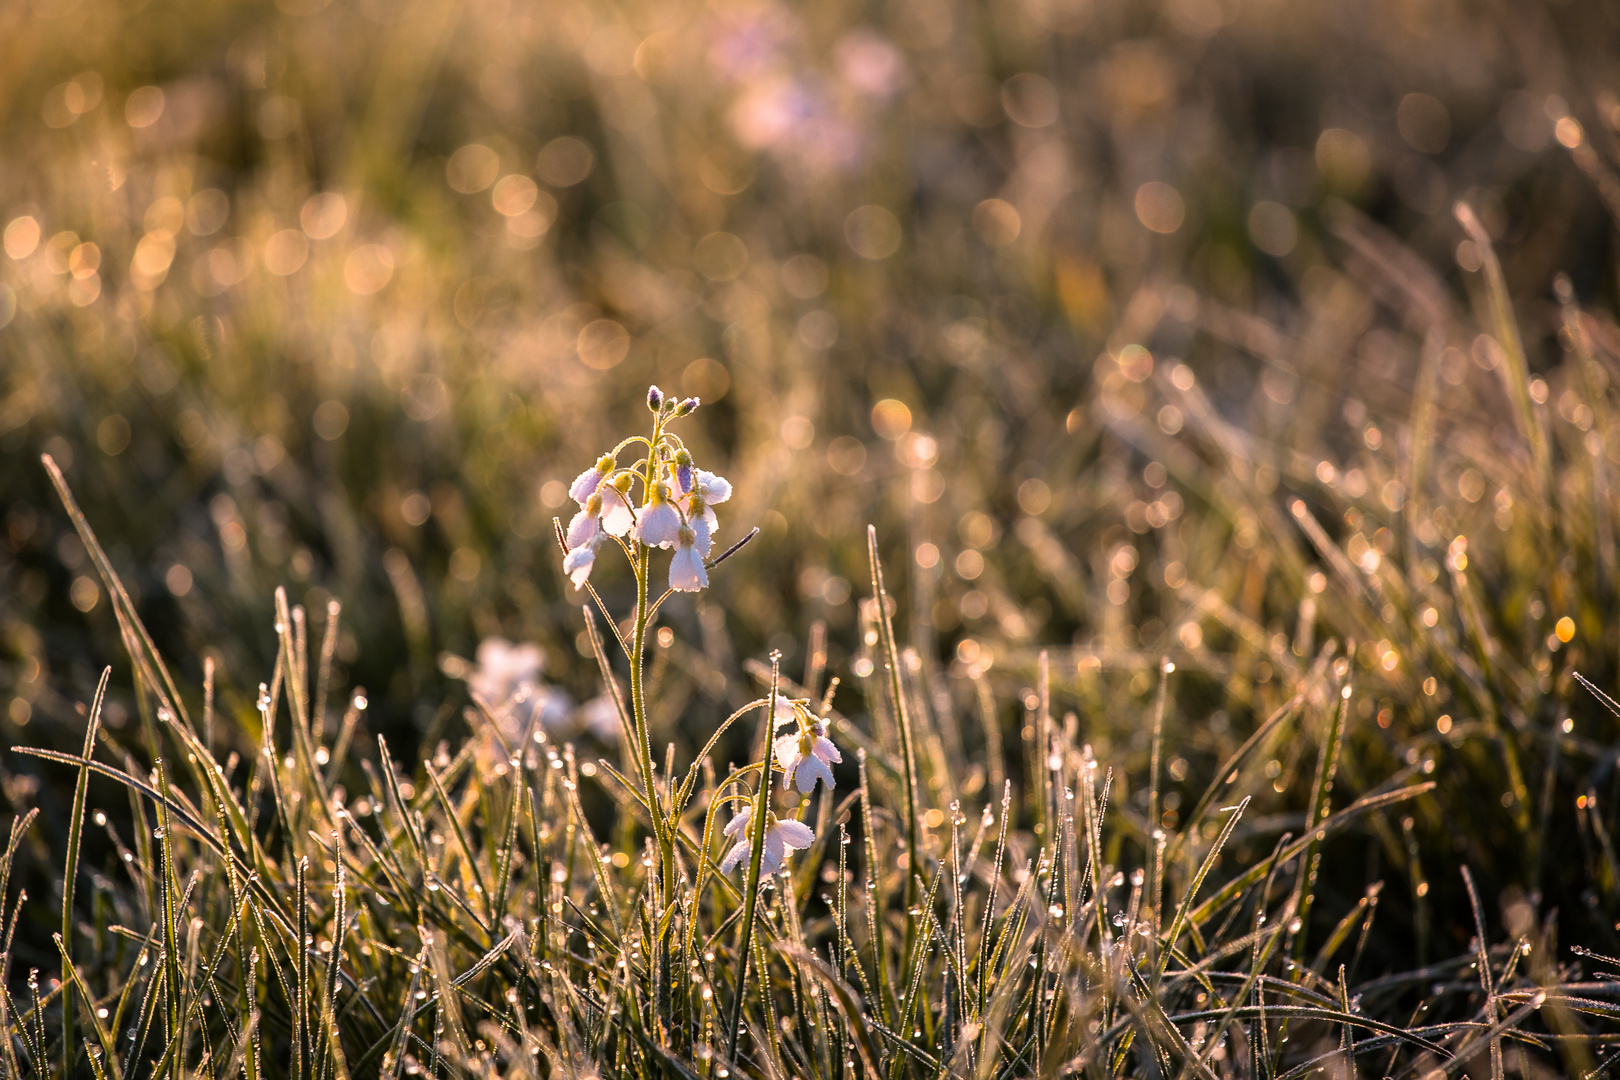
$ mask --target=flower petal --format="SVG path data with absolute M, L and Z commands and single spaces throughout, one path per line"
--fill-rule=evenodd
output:
M 569 488 L 569 496 L 583 507 L 591 495 L 596 493 L 605 475 L 593 465 L 577 476 Z
M 707 572 L 701 558 L 693 548 L 681 546 L 676 551 L 671 560 L 669 574 L 669 587 L 675 591 L 696 592 L 708 586 Z
M 584 510 L 580 510 L 570 521 L 567 532 L 567 542 L 570 548 L 576 548 L 587 543 L 596 536 L 600 528 L 600 520 L 598 516 L 590 514 Z
M 763 874 L 775 874 L 780 868 L 787 852 L 779 827 L 768 831 L 766 835 L 761 869 Z
M 615 536 L 625 536 L 635 524 L 634 514 L 622 493 L 611 487 L 603 487 L 599 492 L 602 497 L 602 525 L 606 532 Z
M 815 742 L 813 753 L 824 762 L 833 763 L 842 762 L 841 753 L 832 741 L 824 737 L 818 737 Z
M 794 820 L 781 820 L 776 823 L 775 834 L 780 836 L 786 846 L 791 849 L 805 849 L 815 840 L 815 835 L 812 829 L 804 823 Z
M 730 873 L 749 854 L 750 846 L 746 838 L 733 846 L 727 853 L 719 866 L 723 873 Z
M 746 803 L 741 810 L 728 822 L 723 831 L 725 836 L 733 836 L 745 826 L 751 817 L 753 806 Z
M 732 495 L 732 486 L 728 480 L 716 474 L 700 469 L 698 473 L 698 485 L 703 494 L 705 504 L 713 504 L 727 501 Z
M 773 748 L 776 759 L 781 768 L 791 771 L 795 766 L 798 755 L 798 735 L 792 733 L 779 737 L 774 741 Z

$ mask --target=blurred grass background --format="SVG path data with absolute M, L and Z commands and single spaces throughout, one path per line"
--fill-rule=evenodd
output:
M 1442 781 L 1408 816 L 1381 819 L 1326 871 L 1341 912 L 1374 876 L 1399 874 L 1380 955 L 1464 948 L 1474 928 L 1449 865 L 1469 861 L 1493 898 L 1518 888 L 1597 948 L 1614 940 L 1620 893 L 1604 810 L 1615 801 L 1614 722 L 1570 685 L 1574 667 L 1612 687 L 1619 651 L 1606 386 L 1616 347 L 1611 192 L 1617 11 L 1608 3 L 1467 4 L 1429 0 L 1310 5 L 1258 0 L 774 3 L 304 0 L 211 3 L 18 0 L 0 10 L 0 741 L 76 748 L 96 673 L 120 654 L 108 602 L 37 461 L 47 451 L 61 464 L 159 645 L 197 685 L 204 655 L 218 661 L 222 707 L 246 722 L 275 658 L 271 590 L 285 583 L 320 626 L 329 597 L 345 605 L 336 684 L 368 687 L 367 727 L 403 747 L 459 738 L 464 693 L 443 671 L 491 635 L 540 644 L 550 678 L 584 702 L 599 692 L 549 527 L 570 478 L 641 418 L 647 383 L 705 399 L 682 436 L 737 487 L 719 540 L 763 531 L 698 600 L 669 604 L 672 701 L 658 723 L 688 743 L 749 690 L 740 663 L 776 647 L 801 666 L 814 621 L 827 621 L 831 669 L 848 677 L 870 663 L 860 614 L 866 522 L 878 523 L 925 684 L 947 709 L 969 670 L 989 672 L 1014 738 L 1042 645 L 1052 648 L 1058 700 L 1102 759 L 1145 763 L 1148 711 L 1161 654 L 1189 673 L 1170 721 L 1170 776 L 1190 789 L 1295 687 L 1324 640 L 1354 642 L 1359 706 L 1339 788 L 1356 794 L 1407 768 Z M 1472 205 L 1497 249 L 1526 344 L 1534 425 L 1550 448 L 1542 472 L 1513 401 L 1502 331 L 1485 308 L 1484 254 L 1452 215 L 1457 199 Z M 62 803 L 38 765 L 1 751 L 5 795 L 16 810 Z M 1315 756 L 1278 748 L 1273 826 L 1298 809 Z M 973 735 L 952 735 L 959 792 L 982 799 L 988 776 Z M 115 678 L 108 723 L 129 723 L 133 699 Z M 610 604 L 629 600 L 623 573 L 597 575 Z M 1560 310 L 1551 285 L 1562 272 L 1582 310 Z

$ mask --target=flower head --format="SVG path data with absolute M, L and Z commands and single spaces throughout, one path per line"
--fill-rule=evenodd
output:
M 706 587 L 708 583 L 707 569 L 704 564 L 704 554 L 711 543 L 707 529 L 700 521 L 697 528 L 692 525 L 681 525 L 677 532 L 676 549 L 670 563 L 669 580 L 670 588 L 677 591 L 694 592 Z
M 662 393 L 656 385 L 651 385 L 648 390 L 647 401 L 648 409 L 656 413 L 661 409 L 664 403 L 664 398 Z
M 668 500 L 667 488 L 661 483 L 656 483 L 651 486 L 647 503 L 643 506 L 636 527 L 636 535 L 640 542 L 650 547 L 674 547 L 683 524 L 679 511 Z
M 558 727 L 569 715 L 573 705 L 566 693 L 539 680 L 545 659 L 539 647 L 531 643 L 514 644 L 499 636 L 481 640 L 476 653 L 477 665 L 466 677 L 467 686 L 491 711 L 504 737 L 510 742 L 523 738 L 532 718 L 537 717 L 542 728 Z
M 601 534 L 602 525 L 601 520 L 602 500 L 600 495 L 593 493 L 587 501 L 584 508 L 577 513 L 569 523 L 566 538 L 570 550 L 586 544 Z
M 570 549 L 564 560 L 563 566 L 564 572 L 568 574 L 576 590 L 583 588 L 593 568 L 598 548 L 603 540 L 604 534 L 598 531 L 589 541 Z
M 609 535 L 624 536 L 629 533 L 635 524 L 635 517 L 625 493 L 617 485 L 603 484 L 598 493 L 602 498 L 602 527 Z
M 761 869 L 764 874 L 774 874 L 780 869 L 787 854 L 794 850 L 806 849 L 814 840 L 814 832 L 803 823 L 792 819 L 782 820 L 767 811 L 768 815 Z M 721 871 L 728 874 L 748 857 L 750 850 L 750 839 L 745 833 L 725 856 L 721 864 Z M 725 835 L 734 837 L 743 834 L 751 818 L 753 807 L 749 803 L 724 828 Z
M 707 522 L 711 532 L 718 527 L 718 521 L 711 507 L 730 498 L 732 493 L 732 486 L 728 480 L 714 473 L 699 469 L 692 469 L 679 502 L 689 521 L 701 519 Z M 677 480 L 681 475 L 677 467 Z
M 825 737 L 825 725 L 818 721 L 801 728 L 799 732 L 786 735 L 775 740 L 774 751 L 778 763 L 784 771 L 784 789 L 796 785 L 802 794 L 811 794 L 818 779 L 825 783 L 829 790 L 836 786 L 830 765 L 841 761 L 841 754 L 833 743 Z
M 583 509 L 592 495 L 596 494 L 605 479 L 617 467 L 614 458 L 610 455 L 604 455 L 593 467 L 582 472 L 573 482 L 568 493 Z

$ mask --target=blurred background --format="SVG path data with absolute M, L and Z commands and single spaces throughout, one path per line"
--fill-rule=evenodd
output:
M 334 686 L 368 688 L 365 730 L 410 748 L 461 739 L 467 664 L 486 637 L 536 643 L 562 715 L 600 692 L 550 523 L 573 512 L 564 485 L 623 434 L 644 428 L 647 384 L 705 401 L 680 430 L 701 464 L 732 479 L 719 541 L 762 530 L 704 594 L 667 605 L 665 731 L 688 744 L 752 689 L 742 665 L 776 647 L 800 671 L 815 622 L 826 622 L 830 669 L 856 686 L 872 669 L 862 623 L 866 523 L 877 524 L 920 685 L 931 690 L 961 796 L 987 792 L 963 674 L 987 674 L 1010 745 L 1030 698 L 1038 649 L 1051 648 L 1056 702 L 1102 759 L 1141 768 L 1159 656 L 1179 663 L 1169 775 L 1196 797 L 1217 761 L 1290 693 L 1327 639 L 1355 645 L 1357 716 L 1340 791 L 1364 792 L 1405 768 L 1455 788 L 1368 830 L 1345 895 L 1397 863 L 1410 914 L 1429 892 L 1418 851 L 1472 860 L 1493 888 L 1544 886 L 1543 773 L 1466 736 L 1508 728 L 1575 739 L 1551 759 L 1545 790 L 1611 784 L 1614 726 L 1569 687 L 1574 664 L 1605 686 L 1615 670 L 1613 547 L 1597 486 L 1620 447 L 1573 364 L 1552 282 L 1562 272 L 1593 321 L 1614 305 L 1612 144 L 1620 9 L 1615 4 L 1362 0 L 1323 5 L 1264 0 L 881 0 L 872 4 L 519 0 L 15 0 L 0 14 L 0 741 L 76 748 L 99 667 L 117 663 L 109 724 L 129 723 L 134 703 L 108 599 L 38 460 L 53 455 L 158 643 L 192 689 L 214 657 L 222 709 L 255 727 L 254 701 L 274 662 L 272 589 L 284 584 L 318 636 L 330 598 L 344 605 Z M 1500 332 L 1483 313 L 1485 257 L 1452 214 L 1457 199 L 1472 205 L 1504 265 L 1563 490 L 1536 489 L 1573 515 L 1551 548 L 1545 513 L 1522 513 L 1530 459 L 1503 389 Z M 1568 904 L 1612 937 L 1616 882 L 1584 873 L 1602 852 L 1582 805 L 1561 881 Z M 1414 394 L 1426 369 L 1435 395 L 1422 512 L 1408 499 Z M 39 765 L 0 751 L 11 806 L 57 805 Z M 1271 760 L 1280 815 L 1310 780 L 1313 751 Z M 630 607 L 630 575 L 605 561 L 594 579 L 611 606 Z M 1289 511 L 1296 498 L 1320 521 L 1336 562 Z M 1472 601 L 1453 591 L 1469 556 L 1479 573 Z M 1496 821 L 1524 842 L 1494 847 Z

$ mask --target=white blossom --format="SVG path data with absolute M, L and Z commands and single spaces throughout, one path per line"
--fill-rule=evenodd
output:
M 841 755 L 836 746 L 825 735 L 825 726 L 818 721 L 793 733 L 777 738 L 774 744 L 774 751 L 778 763 L 784 771 L 784 790 L 795 785 L 802 794 L 811 794 L 819 778 L 830 790 L 836 786 L 830 765 L 841 761 Z
M 582 472 L 573 482 L 569 490 L 569 495 L 583 508 L 593 494 L 597 493 L 604 479 L 611 473 L 615 466 L 612 456 L 603 456 L 593 467 Z
M 670 563 L 669 578 L 669 587 L 675 591 L 694 592 L 708 586 L 708 577 L 702 554 L 699 550 L 700 539 L 697 530 L 689 525 L 682 525 L 678 531 L 676 549 Z M 707 541 L 707 530 L 703 531 L 703 540 Z
M 806 848 L 814 841 L 814 831 L 801 822 L 790 819 L 778 819 L 770 814 L 767 824 L 761 868 L 762 874 L 774 874 L 780 869 L 787 853 Z M 725 827 L 724 834 L 731 837 L 742 836 L 727 853 L 721 864 L 722 872 L 729 873 L 748 858 L 750 850 L 750 837 L 744 832 L 751 818 L 753 808 L 749 803 Z
M 588 542 L 572 548 L 564 559 L 563 570 L 569 576 L 576 590 L 582 589 L 593 568 L 598 548 L 603 539 L 603 533 L 598 533 Z
M 602 528 L 610 535 L 622 537 L 629 533 L 635 524 L 635 516 L 626 497 L 615 486 L 604 484 L 598 492 L 602 499 Z
M 569 548 L 573 549 L 589 543 L 600 534 L 602 526 L 600 513 L 601 509 L 601 499 L 593 494 L 586 507 L 575 514 L 568 526 L 566 537 Z
M 642 508 L 636 528 L 636 535 L 640 542 L 650 547 L 674 547 L 683 524 L 679 511 L 669 502 L 663 484 L 654 484 L 648 500 Z

